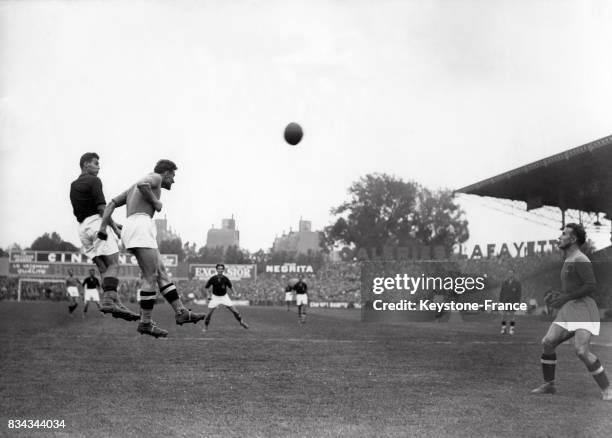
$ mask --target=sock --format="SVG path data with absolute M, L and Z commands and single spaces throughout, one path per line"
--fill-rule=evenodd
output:
M 506 323 L 505 321 L 504 321 L 501 322 L 502 327 L 504 327 L 505 329 Z
M 233 312 L 235 319 L 240 322 L 242 321 L 242 317 L 241 317 L 240 313 L 236 312 Z
M 541 361 L 544 380 L 546 382 L 554 382 L 555 378 L 555 369 L 557 361 L 556 353 L 548 354 L 544 353 L 541 357 Z
M 169 283 L 164 286 L 160 288 L 160 291 L 164 297 L 173 308 L 177 315 L 182 313 L 185 309 L 183 304 L 179 297 L 176 287 L 173 283 Z
M 604 390 L 609 387 L 610 384 L 604 369 L 598 357 L 593 364 L 587 366 L 588 370 L 591 374 L 600 388 L 600 389 Z
M 510 324 L 511 327 L 514 327 L 515 325 L 515 321 L 511 321 Z
M 103 305 L 107 306 L 112 304 L 118 302 L 117 288 L 119 281 L 116 277 L 105 277 L 102 281 L 102 290 L 103 288 L 102 301 Z
M 141 299 L 140 303 L 141 313 L 141 323 L 151 323 L 152 312 L 155 304 L 156 291 L 140 291 Z

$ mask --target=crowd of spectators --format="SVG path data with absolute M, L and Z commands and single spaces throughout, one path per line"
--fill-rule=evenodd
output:
M 463 274 L 483 275 L 487 277 L 487 289 L 495 294 L 510 269 L 514 269 L 516 278 L 522 283 L 522 295 L 524 302 L 534 297 L 540 304 L 546 290 L 559 287 L 559 274 L 562 262 L 559 252 L 520 258 L 500 258 L 476 260 L 461 259 L 448 262 L 450 269 Z M 359 303 L 361 299 L 361 264 L 357 262 L 337 262 L 325 264 L 315 272 L 304 274 L 304 280 L 308 284 L 309 298 L 311 302 L 336 302 Z M 254 304 L 280 304 L 284 302 L 285 289 L 287 285 L 297 282 L 297 273 L 278 274 L 274 273 L 259 273 L 256 279 L 247 279 L 234 282 L 233 300 L 248 300 Z M 41 283 L 23 282 L 20 296 L 26 300 L 40 300 L 45 299 L 58 300 L 65 299 L 65 286 L 58 282 Z M 178 289 L 185 300 L 199 300 L 207 298 L 209 292 L 204 287 L 206 281 L 197 279 L 183 280 L 177 280 Z M 17 300 L 18 279 L 14 277 L 0 277 L 0 299 Z M 121 280 L 118 292 L 122 300 L 129 302 L 136 301 L 137 280 Z M 608 275 L 602 270 L 600 285 L 600 295 L 605 298 L 598 300 L 604 307 L 608 306 L 610 300 L 608 287 L 612 282 L 612 274 Z

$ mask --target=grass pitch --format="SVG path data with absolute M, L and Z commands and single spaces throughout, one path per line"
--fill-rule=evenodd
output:
M 66 303 L 42 302 L 24 303 L 0 302 L 0 436 L 52 437 L 226 437 L 230 436 L 253 437 L 298 436 L 319 437 L 395 437 L 399 436 L 456 437 L 609 437 L 612 429 L 612 404 L 601 401 L 597 386 L 568 344 L 558 348 L 557 378 L 560 393 L 553 396 L 531 396 L 528 391 L 541 382 L 539 339 L 543 336 L 549 323 L 529 318 L 519 318 L 517 335 L 511 337 L 498 335 L 499 320 L 495 315 L 478 322 L 382 324 L 361 323 L 359 310 L 310 309 L 306 325 L 299 325 L 296 313 L 273 307 L 239 308 L 251 328 L 245 331 L 227 310 L 217 309 L 208 333 L 201 333 L 202 324 L 175 326 L 170 306 L 159 304 L 153 317 L 170 332 L 168 339 L 155 339 L 136 333 L 136 324 L 105 317 L 93 310 L 82 320 L 81 304 L 73 316 L 68 315 Z M 612 376 L 612 327 L 607 323 L 593 348 Z M 64 429 L 8 429 L 9 419 L 64 419 Z

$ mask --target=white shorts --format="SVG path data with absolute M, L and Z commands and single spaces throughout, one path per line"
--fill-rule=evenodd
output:
M 208 308 L 210 309 L 215 308 L 220 305 L 223 305 L 228 307 L 233 306 L 233 304 L 229 296 L 229 295 L 226 294 L 222 296 L 218 296 L 213 294 L 209 302 L 208 303 Z
M 97 289 L 85 289 L 84 296 L 84 300 L 85 302 L 90 301 L 94 301 L 98 302 L 100 301 L 99 294 Z
M 286 292 L 285 295 L 285 301 L 293 301 L 293 294 L 290 292 Z
M 156 239 L 157 231 L 153 220 L 147 213 L 135 213 L 127 218 L 123 226 L 121 233 L 121 238 L 124 244 L 127 249 L 136 248 L 152 248 L 157 249 L 158 247 Z
M 598 337 L 600 330 L 600 318 L 598 308 L 593 298 L 587 296 L 579 299 L 569 301 L 562 306 L 553 322 L 568 331 L 573 332 L 580 328 L 588 331 Z
M 67 288 L 67 292 L 70 297 L 77 297 L 77 299 L 80 295 L 79 294 L 78 288 L 75 286 L 68 286 Z
M 82 245 L 82 250 L 87 257 L 91 260 L 97 256 L 107 256 L 115 254 L 119 252 L 117 237 L 110 227 L 105 228 L 108 236 L 106 240 L 99 239 L 97 236 L 102 219 L 100 215 L 93 215 L 88 217 L 78 225 L 78 232 Z
M 308 296 L 305 292 L 304 294 L 296 294 L 296 303 L 298 306 L 301 305 L 307 305 L 308 303 Z
M 583 322 L 570 322 L 554 321 L 553 323 L 561 327 L 570 332 L 574 332 L 578 329 L 583 329 L 589 331 L 593 335 L 598 336 L 600 332 L 600 322 L 591 322 L 587 321 Z

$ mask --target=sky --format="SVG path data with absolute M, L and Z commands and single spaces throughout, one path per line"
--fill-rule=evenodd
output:
M 270 248 L 275 237 L 296 227 L 301 216 L 319 230 L 333 222 L 330 209 L 346 200 L 348 186 L 369 172 L 386 173 L 430 187 L 456 189 L 559 152 L 612 134 L 610 107 L 612 100 L 612 3 L 607 1 L 529 1 L 500 0 L 418 1 L 182 1 L 0 1 L 0 248 L 16 242 L 25 247 L 44 232 L 58 231 L 63 238 L 78 245 L 77 227 L 68 198 L 70 182 L 79 175 L 78 157 L 89 150 L 99 153 L 105 194 L 108 200 L 151 171 L 158 158 L 172 158 L 179 167 L 172 191 L 162 193 L 163 215 L 183 239 L 204 246 L 207 229 L 233 214 L 240 232 L 240 246 L 252 251 Z M 550 209 L 534 214 L 521 213 L 521 206 L 470 196 L 459 196 L 470 225 L 470 244 L 557 238 L 560 215 Z M 295 147 L 283 142 L 283 129 L 291 121 L 304 128 L 304 139 Z M 610 243 L 608 222 L 596 237 L 602 247 Z M 119 223 L 125 216 L 125 208 L 114 213 Z

